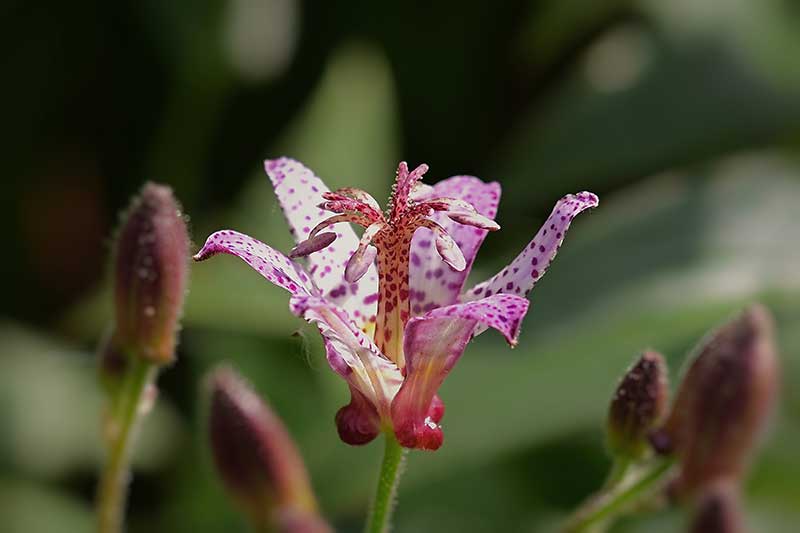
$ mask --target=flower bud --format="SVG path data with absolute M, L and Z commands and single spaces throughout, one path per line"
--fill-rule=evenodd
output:
M 664 426 L 653 435 L 652 440 L 660 453 L 673 452 L 678 456 L 680 467 L 677 490 L 683 494 L 689 494 L 720 479 L 738 479 L 743 474 L 752 451 L 768 419 L 773 406 L 777 388 L 778 368 L 774 339 L 773 321 L 767 309 L 759 305 L 754 305 L 710 335 L 701 345 L 682 381 L 669 417 Z
M 648 351 L 643 353 L 636 363 L 630 367 L 621 380 L 614 394 L 609 408 L 607 428 L 608 446 L 613 454 L 634 459 L 641 458 L 648 449 L 647 435 L 652 428 L 661 421 L 667 410 L 668 396 L 667 373 L 665 361 L 659 353 Z
M 115 280 L 116 335 L 120 348 L 157 364 L 166 364 L 173 360 L 177 332 L 187 283 L 189 238 L 186 226 L 170 187 L 147 182 L 139 196 L 132 201 L 116 240 Z
M 707 488 L 699 495 L 689 531 L 691 533 L 742 533 L 745 529 L 738 488 L 736 484 L 731 482 L 726 482 L 713 485 Z
M 289 533 L 314 533 L 331 532 L 330 528 L 319 515 L 304 463 L 284 425 L 263 400 L 230 368 L 222 367 L 214 371 L 209 377 L 210 397 L 209 431 L 213 455 L 217 469 L 228 490 L 258 528 L 266 527 Z

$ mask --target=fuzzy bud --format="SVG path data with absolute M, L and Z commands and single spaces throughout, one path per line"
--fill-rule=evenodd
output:
M 651 440 L 661 453 L 675 452 L 679 460 L 681 472 L 676 486 L 679 493 L 689 495 L 722 479 L 740 479 L 773 407 L 776 395 L 778 376 L 778 364 L 775 346 L 773 321 L 768 310 L 761 305 L 754 305 L 710 335 L 701 345 L 681 383 L 671 412 L 663 428 L 654 433 Z
M 217 469 L 229 492 L 249 516 L 257 528 L 274 528 L 278 531 L 289 533 L 326 533 L 332 530 L 318 514 L 316 503 L 304 463 L 289 434 L 279 418 L 259 396 L 230 368 L 222 367 L 214 371 L 209 377 L 210 399 L 209 429 L 212 451 Z
M 114 271 L 115 277 L 116 338 L 120 348 L 156 364 L 167 364 L 173 360 L 177 334 L 186 288 L 188 273 L 189 241 L 187 229 L 178 204 L 169 187 L 147 182 L 139 196 L 132 201 L 117 237 Z
M 745 529 L 738 488 L 735 483 L 725 482 L 708 487 L 698 496 L 689 532 L 692 533 L 742 533 Z
M 648 449 L 647 437 L 650 430 L 664 418 L 668 407 L 668 398 L 667 371 L 665 361 L 659 353 L 647 351 L 630 367 L 622 378 L 614 394 L 609 409 L 607 427 L 607 436 L 609 449 L 615 455 L 637 459 L 642 457 Z

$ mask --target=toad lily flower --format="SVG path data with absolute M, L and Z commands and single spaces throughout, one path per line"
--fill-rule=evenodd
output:
M 521 322 L 529 306 L 526 297 L 553 259 L 574 216 L 598 203 L 596 195 L 586 192 L 563 197 L 536 236 L 512 262 L 498 274 L 462 294 L 462 289 L 477 251 L 488 231 L 500 229 L 494 221 L 501 186 L 468 176 L 454 176 L 430 187 L 420 182 L 428 167 L 422 164 L 411 172 L 403 161 L 399 166 L 388 207 L 384 213 L 374 198 L 361 189 L 345 188 L 331 192 L 310 170 L 292 159 L 266 160 L 265 168 L 298 245 L 287 256 L 257 240 L 229 229 L 212 234 L 195 257 L 199 262 L 221 252 L 239 257 L 269 281 L 291 292 L 290 311 L 319 327 L 330 366 L 348 382 L 352 401 L 337 412 L 336 421 L 341 440 L 353 445 L 368 443 L 382 431 L 394 431 L 399 443 L 408 448 L 437 449 L 444 439 L 439 423 L 444 413 L 443 403 L 435 393 L 461 355 L 470 339 L 490 327 L 499 331 L 511 346 L 516 344 Z M 331 227 L 345 221 L 365 228 L 360 240 L 348 224 Z M 307 269 L 291 259 L 307 256 Z

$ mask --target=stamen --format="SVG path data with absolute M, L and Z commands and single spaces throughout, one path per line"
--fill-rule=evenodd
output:
M 360 201 L 373 209 L 380 214 L 381 208 L 375 198 L 365 191 L 354 187 L 345 187 L 332 192 L 334 193 Z
M 378 220 L 383 218 L 380 208 L 376 209 L 368 203 L 344 194 L 340 194 L 337 192 L 326 192 L 321 196 L 328 201 L 320 203 L 317 207 L 321 209 L 337 213 L 352 212 L 362 214 L 374 221 Z M 372 198 L 372 202 L 377 203 Z
M 348 261 L 345 270 L 345 280 L 351 283 L 358 281 L 366 272 L 375 259 L 378 250 L 369 245 L 375 236 L 387 226 L 384 222 L 378 222 L 369 226 L 364 233 L 357 249 Z
M 435 233 L 435 243 L 436 249 L 443 261 L 457 271 L 463 271 L 466 267 L 466 261 L 462 252 L 456 243 L 448 233 L 438 224 L 428 219 L 420 220 L 420 226 L 425 227 L 431 230 Z
M 325 233 L 321 233 L 299 243 L 289 252 L 288 256 L 291 258 L 305 257 L 330 245 L 337 237 L 336 233 L 327 232 Z
M 318 223 L 310 232 L 308 238 L 311 239 L 315 237 L 320 231 L 332 225 L 343 222 L 350 222 L 358 224 L 364 227 L 367 227 L 372 223 L 366 216 L 359 213 L 347 213 L 345 214 L 335 215 Z
M 421 204 L 430 206 L 433 210 L 438 211 L 445 212 L 449 218 L 461 224 L 468 225 L 491 231 L 495 231 L 499 229 L 499 225 L 493 220 L 478 213 L 472 204 L 460 199 L 450 198 L 438 198 L 426 201 Z
M 448 213 L 447 216 L 454 221 L 458 223 L 490 231 L 495 231 L 500 229 L 500 226 L 493 220 L 476 212 L 472 213 Z
M 466 212 L 475 213 L 477 212 L 472 204 L 463 200 L 454 198 L 444 197 L 427 200 L 424 203 L 428 205 L 433 209 L 437 211 Z
M 344 278 L 349 283 L 354 283 L 361 279 L 375 260 L 378 251 L 375 247 L 367 245 L 356 250 L 348 261 L 345 270 Z

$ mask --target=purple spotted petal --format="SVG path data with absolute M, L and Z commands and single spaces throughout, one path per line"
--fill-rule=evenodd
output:
M 294 294 L 314 294 L 318 291 L 302 268 L 280 252 L 249 236 L 232 230 L 221 230 L 209 236 L 201 250 L 194 256 L 194 260 L 201 261 L 220 253 L 233 255 L 243 260 L 266 279 Z
M 466 266 L 462 271 L 455 271 L 444 262 L 434 248 L 435 237 L 431 231 L 425 228 L 418 229 L 412 242 L 410 261 L 409 284 L 411 292 L 411 315 L 419 315 L 438 307 L 455 303 L 466 279 L 478 250 L 488 231 L 458 223 L 443 213 L 434 213 L 430 218 L 440 224 L 455 241 L 464 255 Z M 486 183 L 475 177 L 467 176 L 455 176 L 442 181 L 431 188 L 424 188 L 420 195 L 415 195 L 415 201 L 443 197 L 462 199 L 473 205 L 478 213 L 492 220 L 496 214 L 500 195 L 500 186 L 497 182 Z
M 480 300 L 438 308 L 426 314 L 423 318 L 455 317 L 463 319 L 475 320 L 478 324 L 480 332 L 489 327 L 493 328 L 502 333 L 508 343 L 516 346 L 522 320 L 527 312 L 530 302 L 525 298 L 508 294 L 497 294 Z
M 478 325 L 496 328 L 505 336 L 509 343 L 514 344 L 519 331 L 519 326 L 528 306 L 527 299 L 510 295 L 499 295 L 479 301 L 439 308 L 424 316 L 411 319 L 406 326 L 404 344 L 406 377 L 392 404 L 392 418 L 396 436 L 404 447 L 436 450 L 442 444 L 442 434 L 435 413 L 443 413 L 434 400 L 435 395 L 446 376 L 461 356 Z
M 589 192 L 582 192 L 575 195 L 567 195 L 559 201 L 546 221 L 534 238 L 516 258 L 512 263 L 490 279 L 477 285 L 462 296 L 462 301 L 470 301 L 500 293 L 516 294 L 527 296 L 537 282 L 544 274 L 555 256 L 574 217 L 585 210 L 599 205 L 597 196 Z
M 348 283 L 344 281 L 345 266 L 353 252 L 357 249 L 359 240 L 352 228 L 346 222 L 335 226 L 336 240 L 331 245 L 308 256 L 308 272 L 326 297 L 347 310 L 349 315 L 359 326 L 363 326 L 376 312 L 377 274 L 373 265 L 357 283 Z M 330 190 L 313 172 L 297 161 L 286 158 L 265 161 L 265 169 L 273 185 L 276 194 L 295 241 L 299 243 L 307 239 L 311 229 L 331 215 L 316 206 L 323 201 L 322 194 Z
M 376 411 L 388 415 L 389 404 L 402 383 L 403 377 L 398 367 L 382 355 L 370 337 L 354 325 L 344 309 L 320 297 L 303 295 L 298 295 L 290 300 L 290 307 L 293 313 L 318 326 L 325 342 L 327 359 L 332 369 L 346 379 L 351 388 L 356 390 L 375 407 Z

